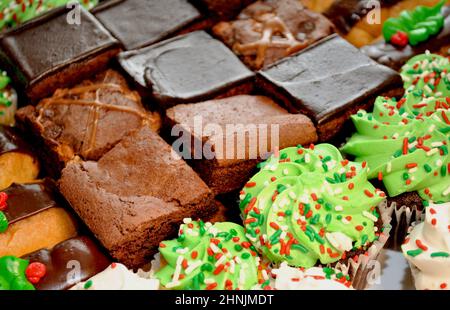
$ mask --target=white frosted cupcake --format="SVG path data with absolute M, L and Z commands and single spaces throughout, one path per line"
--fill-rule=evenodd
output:
M 284 261 L 277 269 L 272 269 L 271 274 L 272 274 L 271 287 L 276 290 L 352 290 L 351 282 L 349 281 L 349 277 L 331 268 L 323 268 L 315 267 L 305 270 L 288 266 Z
M 11 80 L 7 75 L 5 71 L 0 71 L 0 125 L 14 125 L 14 116 L 17 109 L 17 95 L 16 91 L 12 88 L 10 84 Z
M 104 271 L 96 275 L 87 281 L 78 284 L 71 288 L 71 290 L 159 290 L 159 280 L 152 278 L 150 273 L 141 272 L 141 270 L 136 273 L 128 269 L 124 265 L 117 263 L 113 263 Z
M 430 204 L 426 209 L 425 221 L 412 227 L 409 235 L 402 246 L 403 252 L 410 264 L 416 288 L 419 290 L 448 290 L 450 287 L 450 203 L 445 203 L 441 204 Z

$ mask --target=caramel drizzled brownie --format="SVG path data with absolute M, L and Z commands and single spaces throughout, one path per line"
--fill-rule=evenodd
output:
M 216 211 L 217 207 L 210 190 L 188 165 L 173 152 L 170 146 L 148 127 L 145 126 L 124 139 L 98 161 L 72 161 L 63 171 L 59 186 L 63 194 L 90 229 L 115 259 L 130 267 L 138 267 L 150 261 L 152 255 L 156 253 L 159 243 L 175 235 L 179 224 L 187 217 L 208 219 Z
M 57 177 L 65 164 L 76 156 L 89 160 L 97 160 L 129 133 L 145 125 L 157 131 L 160 125 L 160 118 L 158 114 L 146 111 L 142 105 L 140 97 L 137 93 L 129 89 L 126 82 L 122 76 L 113 70 L 109 70 L 100 74 L 91 80 L 86 80 L 74 88 L 57 90 L 52 97 L 42 100 L 36 107 L 28 106 L 19 110 L 16 116 L 18 125 L 32 136 L 48 170 L 53 176 Z
M 306 9 L 299 0 L 261 0 L 252 4 L 242 11 L 235 21 L 227 22 L 222 22 L 213 27 L 213 33 L 229 46 L 251 68 L 257 70 L 267 66 L 278 60 L 303 49 L 316 41 L 334 33 L 334 27 L 330 21 L 322 15 Z

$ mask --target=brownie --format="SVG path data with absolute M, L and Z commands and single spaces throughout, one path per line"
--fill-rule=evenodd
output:
M 302 3 L 297 0 L 260 0 L 243 10 L 236 20 L 229 22 L 222 22 L 213 27 L 213 33 L 229 46 L 250 68 L 257 70 L 267 66 L 282 58 L 299 51 L 311 44 L 333 33 L 335 28 L 330 21 L 322 15 L 311 11 L 305 8 Z
M 402 0 L 379 0 L 375 1 L 371 0 L 335 0 L 332 4 L 324 13 L 335 25 L 341 33 L 348 33 L 354 25 L 370 12 L 372 10 L 377 8 L 377 3 L 379 7 L 386 7 L 391 6 L 401 1 Z
M 99 74 L 91 80 L 86 80 L 72 89 L 58 89 L 52 97 L 42 100 L 36 107 L 30 106 L 19 109 L 16 115 L 17 123 L 24 131 L 30 134 L 45 164 L 48 171 L 55 179 L 59 177 L 60 172 L 67 162 L 77 156 L 87 160 L 97 160 L 108 151 L 125 136 L 145 124 L 157 131 L 161 122 L 158 114 L 147 112 L 142 105 L 140 97 L 137 93 L 129 89 L 125 80 L 120 74 L 111 69 Z
M 403 48 L 399 48 L 384 40 L 378 41 L 370 45 L 365 46 L 360 50 L 365 54 L 380 63 L 396 70 L 399 70 L 408 60 L 414 56 L 425 53 L 428 50 L 432 52 L 438 52 L 444 46 L 449 44 L 450 40 L 450 6 L 445 6 L 442 10 L 442 14 L 445 19 L 443 28 L 439 34 L 422 43 L 415 46 L 408 45 Z
M 197 31 L 189 34 L 180 36 L 164 41 L 152 46 L 134 51 L 124 52 L 119 55 L 119 61 L 125 71 L 143 93 L 151 96 L 162 108 L 168 108 L 177 104 L 203 101 L 219 96 L 224 96 L 244 93 L 248 93 L 252 90 L 254 74 L 222 43 L 203 31 Z
M 12 183 L 16 182 L 20 183 L 29 182 L 37 178 L 40 170 L 40 166 L 38 161 L 31 151 L 30 146 L 26 143 L 21 134 L 16 128 L 0 125 L 0 190 L 9 187 Z
M 183 158 L 190 159 L 194 168 L 215 194 L 227 193 L 241 188 L 251 176 L 258 162 L 271 151 L 301 144 L 310 144 L 316 142 L 317 138 L 315 127 L 309 118 L 301 114 L 291 114 L 267 97 L 242 95 L 192 104 L 182 104 L 167 110 L 168 122 L 173 126 L 172 133 L 182 137 L 179 142 L 187 142 L 184 137 L 188 136 L 187 143 L 183 143 L 184 148 L 180 149 L 178 143 L 172 144 L 176 151 L 180 150 Z M 217 126 L 220 131 L 216 131 L 213 126 Z
M 46 274 L 37 284 L 33 284 L 37 290 L 65 290 L 80 282 L 84 281 L 105 270 L 112 261 L 93 240 L 86 236 L 79 236 L 60 243 L 52 249 L 43 249 L 27 255 L 21 258 L 28 260 L 31 263 L 37 262 L 45 265 L 46 269 Z
M 92 14 L 80 7 L 80 21 L 70 19 L 73 14 L 69 8 L 61 7 L 41 16 L 7 33 L 0 38 L 0 65 L 6 69 L 21 91 L 33 102 L 50 95 L 57 89 L 66 87 L 77 83 L 93 74 L 105 68 L 108 63 L 120 50 L 120 44 L 102 25 Z
M 128 50 L 144 47 L 157 42 L 185 28 L 193 27 L 193 23 L 201 17 L 200 12 L 186 0 L 115 0 L 107 2 L 94 10 L 94 14 L 97 18 L 121 43 Z
M 236 15 L 246 6 L 250 4 L 256 0 L 190 0 L 195 4 L 202 8 L 209 13 L 218 17 L 222 19 L 227 19 L 232 18 Z
M 332 35 L 297 54 L 283 60 L 266 69 L 259 72 L 257 83 L 261 90 L 271 94 L 282 102 L 293 114 L 298 112 L 308 115 L 316 123 L 320 141 L 327 141 L 337 134 L 346 120 L 360 109 L 367 109 L 372 105 L 376 97 L 380 95 L 401 96 L 403 92 L 401 76 L 391 69 L 381 65 L 372 60 L 342 38 L 336 35 Z
M 64 169 L 59 184 L 62 193 L 89 228 L 115 259 L 131 268 L 139 267 L 150 261 L 152 255 L 156 253 L 160 242 L 174 237 L 183 218 L 189 217 L 206 219 L 215 213 L 217 208 L 210 190 L 206 185 L 193 171 L 159 136 L 146 126 L 124 139 L 98 161 L 73 161 Z

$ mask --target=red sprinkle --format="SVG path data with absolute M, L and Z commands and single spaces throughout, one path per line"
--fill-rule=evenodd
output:
M 247 188 L 251 188 L 256 186 L 256 182 L 249 182 L 244 186 Z
M 351 191 L 354 187 L 354 183 L 349 183 L 348 186 L 348 187 Z
M 383 175 L 381 171 L 379 172 L 378 173 L 378 180 L 381 181 L 383 180 Z
M 423 251 L 427 251 L 428 249 L 428 247 L 423 244 L 418 238 L 416 241 L 416 246 L 417 244 L 418 248 L 422 249 Z
M 404 138 L 403 143 L 403 155 L 407 155 L 408 153 L 408 138 Z
M 197 251 L 193 251 L 191 254 L 191 258 L 194 259 L 196 259 L 198 256 L 198 252 Z
M 219 264 L 221 265 L 218 265 L 216 269 L 214 270 L 213 274 L 216 275 L 220 274 L 224 269 L 225 266 L 223 264 Z
M 442 283 L 440 286 L 441 289 L 445 289 L 447 286 L 447 284 L 446 283 Z
M 213 290 L 219 285 L 216 283 L 213 283 L 209 284 L 206 288 L 206 290 Z
M 359 225 L 354 228 L 358 231 L 361 231 L 365 228 L 361 225 Z
M 370 197 L 370 198 L 374 196 L 373 193 L 372 194 L 369 190 L 365 189 L 364 192 L 366 196 Z
M 279 230 L 280 229 L 279 225 L 274 222 L 272 222 L 268 225 L 271 225 L 269 226 L 276 230 Z
M 419 165 L 416 163 L 408 163 L 410 164 L 406 164 L 405 167 L 405 168 L 410 169 L 417 167 Z

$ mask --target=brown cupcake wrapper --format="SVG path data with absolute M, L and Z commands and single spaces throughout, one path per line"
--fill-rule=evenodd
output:
M 399 207 L 396 202 L 391 202 L 390 207 L 392 210 L 392 222 L 391 237 L 388 243 L 387 247 L 394 249 L 399 249 L 403 243 L 408 233 L 409 228 L 414 222 L 418 223 L 422 221 L 424 213 L 424 208 L 415 205 L 409 206 L 404 205 Z
M 382 222 L 382 226 L 380 232 L 379 239 L 377 240 L 367 249 L 366 254 L 357 256 L 359 258 L 350 258 L 345 262 L 338 262 L 335 267 L 335 269 L 350 276 L 352 280 L 352 285 L 354 289 L 363 290 L 369 287 L 372 283 L 372 273 L 377 267 L 379 255 L 389 239 L 392 227 L 391 225 L 393 209 L 392 204 L 388 206 L 387 200 L 378 205 Z

